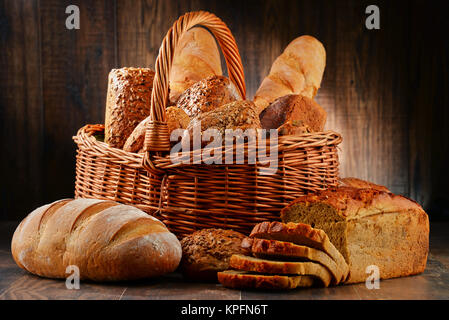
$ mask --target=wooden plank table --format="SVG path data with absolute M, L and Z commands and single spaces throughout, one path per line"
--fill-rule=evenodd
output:
M 272 300 L 283 299 L 287 300 L 296 299 L 304 300 L 329 299 L 346 299 L 350 300 L 377 299 L 449 299 L 449 223 L 432 223 L 430 241 L 431 247 L 426 271 L 420 275 L 396 279 L 384 280 L 380 282 L 380 289 L 368 290 L 364 284 L 348 285 L 326 288 L 298 289 L 286 292 L 235 290 L 224 288 L 220 284 L 187 282 L 183 280 L 180 274 L 176 273 L 153 279 L 143 281 L 101 284 L 81 281 L 80 290 L 68 290 L 65 286 L 65 281 L 59 280 L 44 279 L 30 274 L 18 267 L 12 259 L 10 251 L 10 240 L 17 223 L 3 222 L 0 226 L 0 300 L 18 299 L 99 299 L 104 300 L 139 299 L 156 299 L 215 300 L 219 299 L 232 300 Z

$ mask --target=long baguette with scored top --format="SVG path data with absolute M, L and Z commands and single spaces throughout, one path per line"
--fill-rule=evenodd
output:
M 170 233 L 164 224 L 155 218 L 134 207 L 117 203 L 118 202 L 90 199 L 64 199 L 38 208 L 28 215 L 17 228 L 13 236 L 11 247 L 13 258 L 20 267 L 36 275 L 52 278 L 67 278 L 66 268 L 72 264 L 79 268 L 81 279 L 88 279 L 96 281 L 105 281 L 128 280 L 158 276 L 175 270 L 180 262 L 182 253 L 180 243 L 174 234 Z
M 324 46 L 314 37 L 305 35 L 295 39 L 286 47 L 284 51 L 273 63 L 268 76 L 263 80 L 254 97 L 254 102 L 257 107 L 258 115 L 276 99 L 283 96 L 291 94 L 298 94 L 310 98 L 314 98 L 321 84 L 326 62 L 326 54 Z

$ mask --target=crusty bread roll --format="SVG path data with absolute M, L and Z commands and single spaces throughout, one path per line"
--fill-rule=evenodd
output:
M 181 271 L 185 277 L 192 280 L 213 281 L 217 281 L 217 272 L 225 270 L 229 267 L 229 259 L 234 254 L 240 254 L 247 251 L 241 247 L 241 243 L 245 236 L 238 232 L 232 230 L 216 229 L 202 229 L 186 236 L 181 241 L 183 254 L 180 266 Z
M 155 72 L 150 69 L 146 68 L 123 68 L 111 70 L 109 74 L 105 119 L 105 142 L 111 146 L 117 148 L 122 148 L 127 138 L 138 124 L 150 114 L 150 100 Z
M 145 136 L 146 129 L 148 124 L 150 120 L 150 117 L 147 117 L 139 123 L 137 127 L 133 131 L 126 141 L 122 149 L 129 152 L 135 152 L 139 153 L 144 152 L 143 148 Z M 190 121 L 189 116 L 181 109 L 175 106 L 171 106 L 166 109 L 167 124 L 170 135 L 173 130 L 180 129 L 186 129 Z
M 323 131 L 327 116 L 326 111 L 316 102 L 312 99 L 301 95 L 290 94 L 279 98 L 272 102 L 260 115 L 260 121 L 263 129 L 278 129 L 280 135 L 291 135 L 309 132 L 318 132 Z
M 163 223 L 155 218 L 132 206 L 124 205 L 111 201 L 88 199 L 65 199 L 37 208 L 24 219 L 17 228 L 13 236 L 11 247 L 13 258 L 20 267 L 36 275 L 52 278 L 67 278 L 66 268 L 72 264 L 79 268 L 81 279 L 88 279 L 96 281 L 105 281 L 126 280 L 158 276 L 175 270 L 180 262 L 182 252 L 180 244 L 175 235 L 169 232 Z
M 181 94 L 176 106 L 182 109 L 191 117 L 195 117 L 201 113 L 203 113 L 214 110 L 218 107 L 237 100 L 241 100 L 240 94 L 233 83 L 226 77 L 222 76 L 211 76 L 196 83 Z
M 182 35 L 175 49 L 174 56 L 169 78 L 170 80 L 170 101 L 175 104 L 181 93 L 195 83 L 203 79 L 213 75 L 222 75 L 220 55 L 216 42 L 212 34 L 205 29 L 200 27 L 196 27 L 191 29 Z
M 189 134 L 192 135 L 195 127 L 200 127 L 202 132 L 208 129 L 217 129 L 221 135 L 224 135 L 226 129 L 231 129 L 233 130 L 240 129 L 244 131 L 248 129 L 260 129 L 261 127 L 259 117 L 256 113 L 254 103 L 247 100 L 241 100 L 233 102 L 221 106 L 209 112 L 199 114 L 196 118 L 192 119 L 187 129 Z
M 286 48 L 282 54 L 275 60 L 268 75 L 263 81 L 257 91 L 254 98 L 254 103 L 256 104 L 258 113 L 261 113 L 271 102 L 280 97 L 290 94 L 299 94 L 311 98 L 315 96 L 320 86 L 326 63 L 326 53 L 322 44 L 316 38 L 309 36 L 302 36 L 292 41 Z
M 324 230 L 331 241 L 344 256 L 350 268 L 350 273 L 347 283 L 363 282 L 368 278 L 367 267 L 373 265 L 378 266 L 381 279 L 412 275 L 421 273 L 425 270 L 429 247 L 429 219 L 422 207 L 415 202 L 404 197 L 384 191 L 371 188 L 339 187 L 300 197 L 281 211 L 281 217 L 284 222 L 299 222 L 312 225 L 316 228 Z

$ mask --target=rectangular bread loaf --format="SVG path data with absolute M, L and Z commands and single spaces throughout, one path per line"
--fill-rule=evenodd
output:
M 324 230 L 332 242 L 343 255 L 350 267 L 350 273 L 347 283 L 364 282 L 371 272 L 367 273 L 366 268 L 371 265 L 378 266 L 381 279 L 412 275 L 423 272 L 426 266 L 429 244 L 429 223 L 428 216 L 419 204 L 402 196 L 396 195 L 386 191 L 371 189 L 363 189 L 352 187 L 340 187 L 300 197 L 282 210 L 281 215 L 283 222 L 299 222 L 309 224 L 313 227 Z

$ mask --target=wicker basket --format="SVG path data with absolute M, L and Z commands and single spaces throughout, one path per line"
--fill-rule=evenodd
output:
M 292 136 L 279 137 L 277 146 L 277 169 L 274 174 L 264 174 L 265 164 L 259 162 L 249 163 L 247 157 L 240 164 L 187 164 L 173 163 L 169 155 L 170 144 L 165 112 L 168 100 L 168 78 L 175 48 L 179 38 L 184 32 L 197 25 L 208 28 L 215 36 L 224 54 L 230 79 L 245 98 L 245 86 L 242 62 L 234 38 L 225 24 L 213 14 L 201 11 L 188 13 L 178 19 L 163 40 L 155 66 L 156 72 L 151 99 L 151 120 L 146 132 L 144 148 L 146 152 L 141 154 L 131 153 L 111 147 L 105 143 L 97 140 L 95 136 L 104 132 L 104 125 L 87 125 L 80 129 L 74 139 L 78 146 L 75 193 L 76 197 L 108 199 L 136 206 L 160 219 L 179 237 L 201 228 L 230 228 L 247 234 L 256 223 L 267 220 L 279 220 L 279 210 L 298 196 L 337 185 L 339 166 L 337 148 L 342 136 L 331 131 Z M 221 152 L 224 159 L 226 153 L 230 152 L 234 155 L 241 153 L 241 146 L 234 145 L 231 149 L 219 148 L 214 152 Z M 242 148 L 247 152 L 256 146 L 245 143 Z M 185 155 L 191 159 L 195 159 L 195 150 Z

